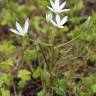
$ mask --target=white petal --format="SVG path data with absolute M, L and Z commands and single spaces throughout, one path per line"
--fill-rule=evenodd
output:
M 60 17 L 57 13 L 56 17 L 56 21 L 59 26 L 60 23 Z
M 52 8 L 54 8 L 54 4 L 53 1 L 50 0 L 50 5 L 51 3 Z
M 60 3 L 59 0 L 55 0 L 55 4 L 58 8 Z
M 65 2 L 61 4 L 59 10 L 61 10 L 65 7 L 66 3 L 67 2 Z
M 51 22 L 54 26 L 58 26 L 57 25 L 52 19 Z
M 48 14 L 46 14 L 46 21 L 48 22 L 52 20 L 52 14 L 50 13 Z
M 23 32 L 23 30 L 19 23 L 17 21 L 16 23 L 16 27 L 19 32 Z
M 62 25 L 66 23 L 68 18 L 68 16 L 65 16 L 60 23 L 60 25 Z
M 57 12 L 58 14 L 59 6 L 59 0 L 55 0 L 55 3 L 53 8 L 56 14 Z
M 25 22 L 23 30 L 24 30 L 24 33 L 27 33 L 28 32 L 29 24 L 29 20 L 28 18 Z
M 23 35 L 21 33 L 16 30 L 12 29 L 9 29 L 10 31 L 16 34 L 21 35 Z
M 48 6 L 47 5 L 48 9 L 49 9 L 53 12 L 55 11 L 50 7 Z
M 70 11 L 70 9 L 63 9 L 65 10 L 60 10 L 59 13 L 63 12 Z
M 58 28 L 64 28 L 64 26 L 58 26 Z
M 53 9 L 55 13 L 58 13 L 59 7 L 56 5 L 55 4 Z
M 51 23 L 56 27 L 59 28 L 63 28 L 65 26 L 61 26 L 57 24 L 52 20 L 51 19 Z

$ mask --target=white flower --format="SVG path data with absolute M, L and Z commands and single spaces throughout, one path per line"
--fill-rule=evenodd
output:
M 29 25 L 29 20 L 28 18 L 25 22 L 23 29 L 17 21 L 16 22 L 16 28 L 17 30 L 9 28 L 11 29 L 8 29 L 12 32 L 17 34 L 23 36 L 26 34 L 27 34 Z
M 54 2 L 50 0 L 51 6 L 51 7 L 48 6 L 49 9 L 53 12 L 57 14 L 61 13 L 62 12 L 69 11 L 71 9 L 62 9 L 65 7 L 66 3 L 67 2 L 62 2 L 64 3 L 60 4 L 60 0 L 55 0 L 55 2 Z
M 52 20 L 52 14 L 50 13 L 48 14 L 46 14 L 46 21 L 48 22 Z
M 63 28 L 65 26 L 63 26 L 67 21 L 68 16 L 66 16 L 61 20 L 59 15 L 56 15 L 56 22 L 52 20 L 51 19 L 51 23 L 55 26 L 59 28 Z

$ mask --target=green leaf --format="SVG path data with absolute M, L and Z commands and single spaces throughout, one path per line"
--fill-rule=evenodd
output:
M 44 92 L 42 91 L 40 91 L 37 96 L 44 96 Z
M 63 79 L 58 81 L 59 85 L 60 86 L 58 87 L 64 91 L 66 91 L 68 87 L 68 85 L 66 81 L 66 80 Z
M 0 88 L 3 84 L 10 85 L 13 79 L 13 75 L 6 73 L 4 73 L 1 75 L 0 76 L 1 77 L 3 78 L 0 78 Z
M 93 83 L 93 81 L 91 77 L 86 77 L 82 80 L 84 84 L 84 85 L 89 88 L 90 88 L 90 87 Z
M 60 80 L 58 80 L 57 91 L 56 89 L 57 94 L 61 95 L 59 96 L 64 96 L 67 90 L 68 86 L 67 82 L 65 81 L 67 80 L 62 79 Z
M 1 42 L 0 45 L 0 52 L 4 53 L 5 54 L 10 54 L 14 52 L 14 48 L 16 47 L 13 46 L 11 41 L 4 41 L 6 42 Z
M 1 68 L 8 71 L 9 70 L 14 66 L 14 63 L 12 59 L 10 57 L 9 59 L 5 60 L 7 61 L 1 62 Z
M 31 79 L 31 72 L 30 72 L 27 70 L 25 69 L 23 69 L 19 71 L 17 77 L 21 79 L 18 84 L 19 86 L 19 87 L 23 88 L 27 83 L 27 81 Z
M 44 73 L 43 69 L 42 69 L 39 67 L 34 71 L 32 76 L 34 77 L 32 78 L 36 78 L 43 77 L 43 71 Z
M 76 10 L 77 12 L 77 10 L 81 10 L 84 6 L 83 1 L 81 0 L 74 6 L 75 11 Z
M 80 92 L 80 96 L 90 96 L 90 94 L 86 92 L 84 93 L 85 92 Z
M 1 92 L 2 96 L 11 96 L 9 90 L 5 89 L 6 88 L 1 88 Z
M 96 92 L 96 84 L 94 84 L 91 86 L 94 93 Z
M 24 54 L 26 60 L 34 60 L 38 58 L 39 55 L 40 57 L 40 53 L 35 50 L 29 49 L 27 49 Z
M 18 72 L 18 75 L 17 78 L 18 76 L 21 80 L 25 81 L 29 80 L 31 76 L 31 72 L 27 71 L 29 70 L 23 69 Z

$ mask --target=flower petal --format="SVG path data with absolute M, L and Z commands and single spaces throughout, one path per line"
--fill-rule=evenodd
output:
M 53 12 L 55 11 L 50 7 L 48 6 L 47 5 L 48 9 L 49 9 Z
M 61 26 L 67 22 L 68 16 L 65 16 L 60 23 Z
M 16 30 L 12 29 L 9 29 L 10 31 L 16 34 L 21 35 L 23 35 L 21 33 Z
M 61 0 L 55 0 L 55 4 L 58 8 L 60 3 L 59 1 Z
M 54 4 L 52 0 L 50 0 L 50 5 L 51 3 L 52 8 L 54 8 Z
M 22 33 L 23 31 L 23 30 L 19 23 L 16 21 L 16 27 L 18 31 Z
M 63 9 L 65 10 L 60 10 L 59 13 L 63 12 L 70 11 L 70 9 Z
M 61 4 L 59 8 L 59 10 L 61 10 L 65 7 L 66 3 L 67 2 L 65 2 Z
M 52 14 L 50 13 L 48 14 L 46 14 L 46 21 L 48 22 L 52 20 Z
M 55 23 L 52 19 L 51 22 L 54 26 L 57 26 L 56 21 Z
M 29 20 L 28 18 L 25 22 L 23 30 L 24 30 L 24 33 L 27 33 L 28 32 L 29 24 Z
M 64 26 L 56 26 L 59 28 L 64 28 Z
M 59 7 L 59 0 L 55 0 L 55 3 L 53 8 L 55 13 L 58 13 Z
M 59 26 L 60 23 L 60 17 L 57 13 L 56 17 L 56 21 Z

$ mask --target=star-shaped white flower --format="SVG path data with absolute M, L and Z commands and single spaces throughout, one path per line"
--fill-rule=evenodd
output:
M 48 22 L 52 20 L 52 14 L 50 13 L 48 14 L 46 14 L 46 21 Z
M 23 29 L 17 21 L 16 22 L 16 30 L 11 28 L 9 30 L 14 33 L 19 35 L 24 36 L 26 34 L 27 34 L 29 26 L 29 20 L 28 18 L 25 22 Z
M 63 28 L 64 26 L 63 25 L 67 22 L 68 16 L 66 16 L 61 20 L 59 15 L 56 15 L 56 21 L 51 20 L 51 23 L 58 28 Z
M 55 0 L 55 2 L 54 2 L 50 0 L 51 8 L 49 5 L 48 7 L 51 11 L 57 14 L 61 13 L 62 12 L 69 11 L 71 9 L 62 9 L 65 7 L 66 3 L 67 2 L 62 2 L 64 3 L 60 4 L 60 0 Z

